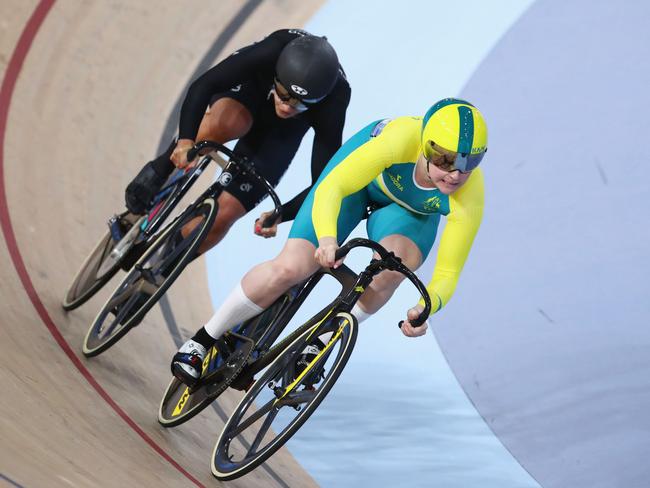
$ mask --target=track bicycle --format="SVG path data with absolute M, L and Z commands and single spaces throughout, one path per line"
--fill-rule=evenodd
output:
M 223 169 L 218 179 L 181 213 L 165 226 L 152 235 L 143 230 L 141 237 L 147 246 L 97 314 L 85 337 L 82 350 L 85 357 L 93 357 L 105 351 L 117 342 L 130 330 L 141 322 L 148 311 L 155 305 L 184 269 L 196 256 L 196 251 L 210 231 L 218 211 L 218 197 L 238 174 L 249 174 L 257 183 L 263 186 L 274 202 L 275 210 L 261 225 L 266 226 L 272 225 L 280 214 L 280 202 L 270 183 L 257 172 L 252 162 L 222 145 L 211 141 L 200 141 L 188 153 L 188 160 L 192 161 L 199 154 L 208 152 L 189 173 L 192 179 L 185 182 L 174 196 L 174 206 L 182 195 L 213 160 Z M 227 159 L 222 158 L 222 153 Z
M 379 244 L 371 240 L 357 238 L 351 240 L 337 251 L 336 259 L 342 258 L 354 247 L 367 247 L 376 252 L 380 259 L 372 259 L 365 269 L 344 289 L 335 302 L 302 327 L 290 338 L 277 346 L 278 353 L 269 354 L 264 366 L 269 365 L 250 387 L 226 423 L 217 441 L 212 455 L 211 468 L 213 475 L 221 480 L 230 480 L 243 476 L 265 461 L 288 441 L 316 409 L 335 383 L 345 366 L 352 352 L 357 337 L 358 321 L 350 312 L 354 305 L 363 294 L 375 275 L 384 270 L 401 272 L 418 290 L 426 304 L 419 317 L 411 323 L 415 326 L 420 326 L 430 314 L 431 302 L 425 286 L 409 268 L 405 266 L 395 254 L 386 250 Z M 325 347 L 306 365 L 299 368 L 298 359 L 316 338 L 321 338 Z
M 65 293 L 61 306 L 67 311 L 76 309 L 97 293 L 120 269 L 128 270 L 141 254 L 141 250 L 146 247 L 179 202 L 199 177 L 205 165 L 203 161 L 194 167 L 184 170 L 175 171 L 152 200 L 149 211 L 144 215 L 136 215 L 128 211 L 112 216 L 109 220 L 107 229 L 82 264 Z
M 247 473 L 263 462 L 285 443 L 310 415 L 335 382 L 351 353 L 356 336 L 358 323 L 350 311 L 374 276 L 385 269 L 402 272 L 415 286 L 425 299 L 425 308 L 414 324 L 421 325 L 430 312 L 430 300 L 425 287 L 410 269 L 401 263 L 400 259 L 376 243 L 367 239 L 353 239 L 338 250 L 337 259 L 344 256 L 354 247 L 368 247 L 379 254 L 380 260 L 373 259 L 366 269 L 358 275 L 344 265 L 336 269 L 321 269 L 305 281 L 289 290 L 261 314 L 239 325 L 222 336 L 208 352 L 204 360 L 201 376 L 195 385 L 187 386 L 174 376 L 169 384 L 159 407 L 158 420 L 165 427 L 177 426 L 192 418 L 210 404 L 229 387 L 248 391 L 226 425 L 213 452 L 212 471 L 220 479 L 233 479 Z M 279 336 L 319 281 L 328 273 L 341 284 L 342 290 L 330 304 L 279 342 L 275 343 Z M 331 336 L 322 352 L 298 374 L 295 361 L 309 344 L 325 334 Z M 301 413 L 268 442 L 261 444 L 264 438 L 272 433 L 271 424 L 285 406 Z M 264 424 L 257 435 L 250 435 L 249 427 L 259 427 L 260 420 Z M 249 413 L 254 401 L 263 406 L 253 414 Z M 273 399 L 260 402 L 260 396 L 273 394 Z M 242 451 L 238 461 L 233 449 Z
M 259 315 L 238 325 L 218 339 L 215 344 L 207 353 L 203 363 L 201 376 L 194 385 L 188 386 L 173 376 L 167 387 L 159 407 L 158 422 L 165 427 L 173 427 L 181 424 L 192 418 L 209 405 L 224 391 L 229 387 L 240 390 L 246 390 L 253 382 L 254 374 L 266 367 L 285 346 L 316 322 L 326 316 L 327 310 L 323 311 L 274 346 L 276 342 L 297 311 L 315 287 L 325 275 L 330 275 L 339 282 L 343 289 L 352 285 L 355 275 L 350 269 L 343 265 L 337 269 L 321 269 L 304 282 L 290 289 Z M 334 306 L 340 295 L 329 305 Z

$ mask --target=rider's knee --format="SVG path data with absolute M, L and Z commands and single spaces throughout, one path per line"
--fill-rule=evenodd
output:
M 227 230 L 239 219 L 246 214 L 246 210 L 241 203 L 233 196 L 224 192 L 219 199 L 219 208 L 215 222 L 213 226 L 212 232 L 215 232 L 219 230 Z
M 374 277 L 370 287 L 374 291 L 380 293 L 385 293 L 387 292 L 392 293 L 404 279 L 404 275 L 396 271 L 385 270 Z
M 218 229 L 227 230 L 242 216 L 234 212 L 228 212 L 219 210 L 220 211 L 215 222 L 213 226 L 213 230 Z
M 283 288 L 287 288 L 292 286 L 304 279 L 303 274 L 300 269 L 293 260 L 277 259 L 272 261 L 273 269 L 273 273 L 272 280 L 274 281 L 274 285 Z
M 213 104 L 209 111 L 205 114 L 198 132 L 197 139 L 207 139 L 214 140 L 218 142 L 225 142 L 243 137 L 250 129 L 253 123 L 253 117 L 249 110 L 238 101 L 226 97 L 218 100 Z

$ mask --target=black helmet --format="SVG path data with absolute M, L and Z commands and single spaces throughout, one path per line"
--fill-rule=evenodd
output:
M 288 43 L 281 52 L 276 64 L 276 78 L 292 96 L 306 103 L 316 103 L 328 95 L 333 88 L 338 77 L 339 65 L 336 53 L 325 37 L 319 37 L 311 35 L 307 35 L 297 38 Z

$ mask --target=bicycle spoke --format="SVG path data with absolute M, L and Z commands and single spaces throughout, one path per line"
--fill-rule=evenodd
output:
M 145 294 L 137 292 L 135 292 L 126 303 L 120 310 L 119 314 L 117 316 L 121 321 L 126 315 L 139 301 L 141 296 Z
M 159 274 L 178 259 L 179 255 L 187 250 L 196 237 L 196 236 L 200 231 L 201 225 L 199 224 L 185 237 L 182 240 L 177 246 L 173 247 L 173 233 L 159 253 L 163 257 L 160 261 L 150 266 L 150 268 L 153 274 Z M 180 233 L 180 227 L 178 231 Z
M 93 254 L 92 266 L 87 267 L 80 272 L 71 289 L 70 290 L 74 297 L 79 297 L 79 295 L 83 293 L 98 280 L 101 279 L 102 275 L 98 275 L 100 269 L 112 249 L 112 241 L 109 236 L 100 252 L 95 251 Z
M 276 400 L 275 396 L 253 414 L 237 426 L 237 428 L 231 433 L 231 438 L 234 438 L 240 434 L 273 408 L 273 405 Z
M 272 408 L 264 421 L 257 434 L 250 448 L 247 453 L 247 457 L 251 455 L 256 452 L 263 438 L 269 430 L 273 421 L 277 415 L 280 409 L 278 408 Z
M 112 243 L 112 239 L 109 237 L 107 240 L 101 255 L 101 257 L 98 261 L 94 271 L 93 274 L 96 278 L 97 277 L 97 273 L 100 269 L 104 263 L 108 256 L 109 258 L 110 256 L 110 252 L 111 252 L 113 248 Z
M 111 336 L 115 328 L 115 327 L 119 325 L 119 318 L 115 317 L 106 328 L 103 323 L 100 327 L 99 327 L 97 335 L 98 338 L 103 340 L 104 337 Z
M 113 296 L 113 297 L 105 306 L 106 309 L 111 310 L 133 297 L 133 295 L 137 292 L 135 284 L 130 284 L 132 285 L 126 287 L 122 292 Z
M 125 304 L 124 306 L 120 308 L 117 314 L 114 314 L 115 318 L 110 325 L 108 330 L 112 332 L 112 331 L 116 325 L 119 325 L 131 310 L 138 300 L 140 294 L 133 294 Z
M 97 329 L 97 335 L 105 337 L 111 335 L 116 327 L 119 326 L 136 305 L 143 294 L 133 286 L 131 286 L 123 293 L 113 299 L 106 305 L 106 309 L 111 310 L 105 317 L 111 314 L 115 317 L 106 327 L 103 322 Z M 117 307 L 116 314 L 112 311 Z

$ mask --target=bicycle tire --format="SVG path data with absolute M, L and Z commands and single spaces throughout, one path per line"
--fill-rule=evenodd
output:
M 160 232 L 159 236 L 155 239 L 135 265 L 127 274 L 117 287 L 101 309 L 90 326 L 84 339 L 82 351 L 86 357 L 94 357 L 105 351 L 115 344 L 132 328 L 139 323 L 146 314 L 163 295 L 179 275 L 192 258 L 193 254 L 210 231 L 218 210 L 218 203 L 212 198 L 207 198 L 189 212 L 185 212 Z M 145 301 L 139 304 L 137 310 L 125 320 L 114 320 L 110 334 L 104 337 L 99 337 L 105 320 L 112 312 L 118 298 L 125 294 L 130 287 L 140 278 L 143 288 L 148 286 L 142 276 L 141 267 L 156 253 L 161 250 L 167 241 L 183 226 L 191 220 L 205 212 L 205 219 L 201 224 L 194 238 L 184 251 L 184 255 L 178 259 L 173 268 Z M 142 290 L 134 290 L 126 299 L 131 300 Z
M 319 324 L 312 327 L 296 338 L 270 365 L 263 375 L 258 378 L 239 403 L 226 423 L 216 442 L 211 459 L 211 469 L 213 476 L 220 480 L 225 481 L 236 479 L 248 473 L 263 463 L 286 443 L 313 413 L 331 389 L 343 370 L 352 352 L 357 337 L 358 323 L 354 316 L 344 312 L 340 312 L 326 322 L 337 320 L 339 326 L 345 321 L 350 327 L 342 327 L 341 346 L 327 375 L 305 407 L 298 411 L 296 416 L 288 425 L 260 450 L 238 462 L 234 461 L 228 450 L 232 441 L 240 434 L 233 435 L 249 408 L 268 383 L 286 371 L 287 364 L 291 364 L 308 343 L 312 331 L 323 326 Z M 247 423 L 257 413 L 245 419 Z M 247 450 L 248 441 L 242 443 Z M 334 329 L 338 326 L 333 324 Z
M 109 230 L 107 230 L 83 262 L 65 293 L 62 303 L 62 308 L 68 312 L 79 307 L 95 295 L 117 272 L 121 268 L 122 258 L 115 261 L 101 276 L 97 277 L 96 274 L 104 263 L 111 253 L 117 243 L 113 239 Z M 116 217 L 132 225 L 137 223 L 139 216 L 126 212 Z M 99 256 L 99 262 L 96 261 Z

